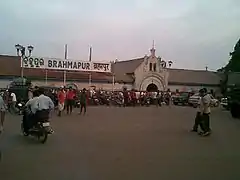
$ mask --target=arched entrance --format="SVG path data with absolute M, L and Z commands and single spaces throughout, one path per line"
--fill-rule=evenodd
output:
M 158 91 L 158 89 L 157 85 L 156 85 L 153 83 L 152 83 L 148 85 L 146 90 L 149 92 L 154 92 Z
M 142 79 L 142 82 L 141 80 L 138 86 L 137 84 L 137 88 L 141 91 L 153 91 L 158 90 L 163 91 L 165 89 L 165 85 L 164 83 L 165 81 L 163 77 L 159 75 L 151 74 Z

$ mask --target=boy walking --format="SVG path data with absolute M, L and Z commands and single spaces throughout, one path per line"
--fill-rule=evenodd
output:
M 84 111 L 84 116 L 86 113 L 86 108 L 87 100 L 87 96 L 86 89 L 84 88 L 81 93 L 80 96 L 80 113 L 79 113 L 81 116 L 83 109 Z

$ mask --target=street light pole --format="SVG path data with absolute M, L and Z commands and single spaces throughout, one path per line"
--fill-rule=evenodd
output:
M 23 78 L 24 74 L 23 59 L 23 58 L 28 57 L 30 57 L 34 48 L 33 46 L 30 46 L 32 45 L 27 46 L 28 51 L 28 55 L 26 57 L 26 48 L 23 46 L 19 44 L 16 44 L 15 47 L 17 51 L 17 56 L 21 57 L 21 78 Z
M 64 55 L 64 59 L 67 60 L 68 56 L 68 46 L 69 45 L 65 44 L 65 47 L 64 52 L 65 50 Z M 67 71 L 65 70 L 64 69 L 63 80 L 63 85 L 66 86 L 66 75 Z

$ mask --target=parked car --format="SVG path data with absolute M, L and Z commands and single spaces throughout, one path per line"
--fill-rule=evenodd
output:
M 200 97 L 199 93 L 197 93 L 189 97 L 188 102 L 189 105 L 195 107 L 196 108 L 199 104 Z
M 187 92 L 182 92 L 178 93 L 172 96 L 173 104 L 176 105 L 181 105 L 179 104 L 184 105 L 188 105 L 188 102 L 190 94 Z
M 231 87 L 229 87 L 228 94 L 228 106 L 230 110 L 231 114 L 233 118 L 237 118 L 240 119 L 240 83 L 239 85 L 235 85 Z
M 229 110 L 228 102 L 228 98 L 221 98 L 221 100 L 220 105 L 224 108 L 228 110 Z
M 220 103 L 218 99 L 215 98 L 211 95 L 210 94 L 211 98 L 211 106 L 216 107 L 218 107 Z
M 200 97 L 199 93 L 197 93 L 195 94 L 189 98 L 188 102 L 190 106 L 193 106 L 195 108 L 198 106 L 200 101 L 199 102 L 200 98 Z M 211 105 L 212 107 L 216 107 L 220 105 L 218 104 L 220 104 L 218 99 L 215 99 L 210 93 L 211 101 Z

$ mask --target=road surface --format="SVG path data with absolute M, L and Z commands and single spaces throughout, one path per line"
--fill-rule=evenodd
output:
M 195 133 L 190 133 L 189 130 L 192 127 L 196 109 L 188 107 L 182 107 L 172 106 L 171 108 L 167 107 L 158 108 L 154 107 L 131 107 L 127 108 L 105 107 L 91 107 L 85 117 L 77 115 L 77 111 L 69 117 L 65 115 L 61 118 L 53 117 L 52 121 L 52 125 L 55 131 L 54 135 L 50 136 L 46 144 L 40 144 L 35 139 L 28 137 L 24 137 L 20 135 L 20 116 L 8 116 L 5 125 L 5 130 L 0 139 L 0 146 L 3 156 L 0 165 L 0 179 L 5 180 L 120 180 L 176 180 L 180 179 L 189 180 L 240 180 L 240 121 L 232 119 L 228 112 L 217 109 L 213 109 L 211 124 L 214 133 L 209 137 L 200 137 Z

